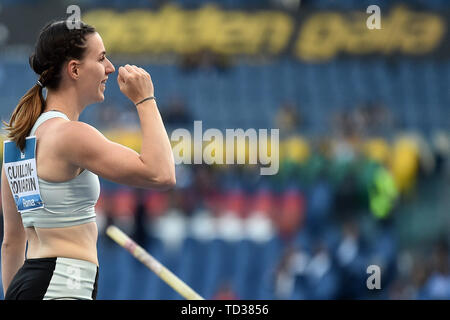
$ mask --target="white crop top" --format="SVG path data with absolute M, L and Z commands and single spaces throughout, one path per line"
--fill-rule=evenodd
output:
M 100 185 L 98 176 L 89 171 L 84 169 L 79 175 L 69 181 L 61 182 L 51 182 L 38 178 L 40 193 L 44 206 L 30 211 L 21 212 L 24 227 L 53 228 L 74 226 L 96 221 L 95 206 L 100 194 Z M 45 121 L 57 117 L 61 117 L 69 120 L 65 114 L 57 111 L 51 111 L 41 114 L 35 123 L 30 133 L 30 137 L 34 135 L 37 128 Z

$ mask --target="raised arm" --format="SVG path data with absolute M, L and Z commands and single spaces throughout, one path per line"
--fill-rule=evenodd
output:
M 119 183 L 136 187 L 162 189 L 167 189 L 172 187 L 176 184 L 174 160 L 171 145 L 155 100 L 147 100 L 136 107 L 140 120 L 142 135 L 142 144 L 141 153 L 139 154 L 129 148 L 110 141 L 103 136 L 99 131 L 85 123 L 74 121 L 61 124 L 60 137 L 60 145 L 58 149 L 69 162 L 77 166 L 85 168 L 106 179 Z M 119 74 L 117 79 L 121 91 L 135 104 L 139 101 L 154 94 L 153 84 L 150 76 L 144 69 L 127 65 L 119 68 Z

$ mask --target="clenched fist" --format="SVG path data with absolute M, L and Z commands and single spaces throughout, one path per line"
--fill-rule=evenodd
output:
M 134 65 L 125 64 L 125 66 L 121 66 L 118 71 L 118 75 L 117 79 L 120 90 L 124 94 L 135 104 L 140 101 L 150 96 L 154 96 L 154 89 L 151 77 L 148 72 L 141 68 Z

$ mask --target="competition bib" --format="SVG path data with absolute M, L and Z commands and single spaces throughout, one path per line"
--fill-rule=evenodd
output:
M 36 136 L 26 138 L 25 150 L 22 152 L 13 141 L 4 141 L 4 168 L 6 176 L 16 204 L 17 209 L 19 212 L 23 212 L 43 207 L 43 203 L 40 192 L 36 167 Z

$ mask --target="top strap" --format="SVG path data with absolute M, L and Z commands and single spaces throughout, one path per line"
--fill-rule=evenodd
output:
M 70 119 L 63 113 L 59 111 L 47 111 L 49 112 L 42 113 L 35 123 L 30 132 L 29 136 L 33 136 L 35 133 L 35 132 L 40 125 L 46 121 L 50 119 L 59 117 L 68 120 Z

